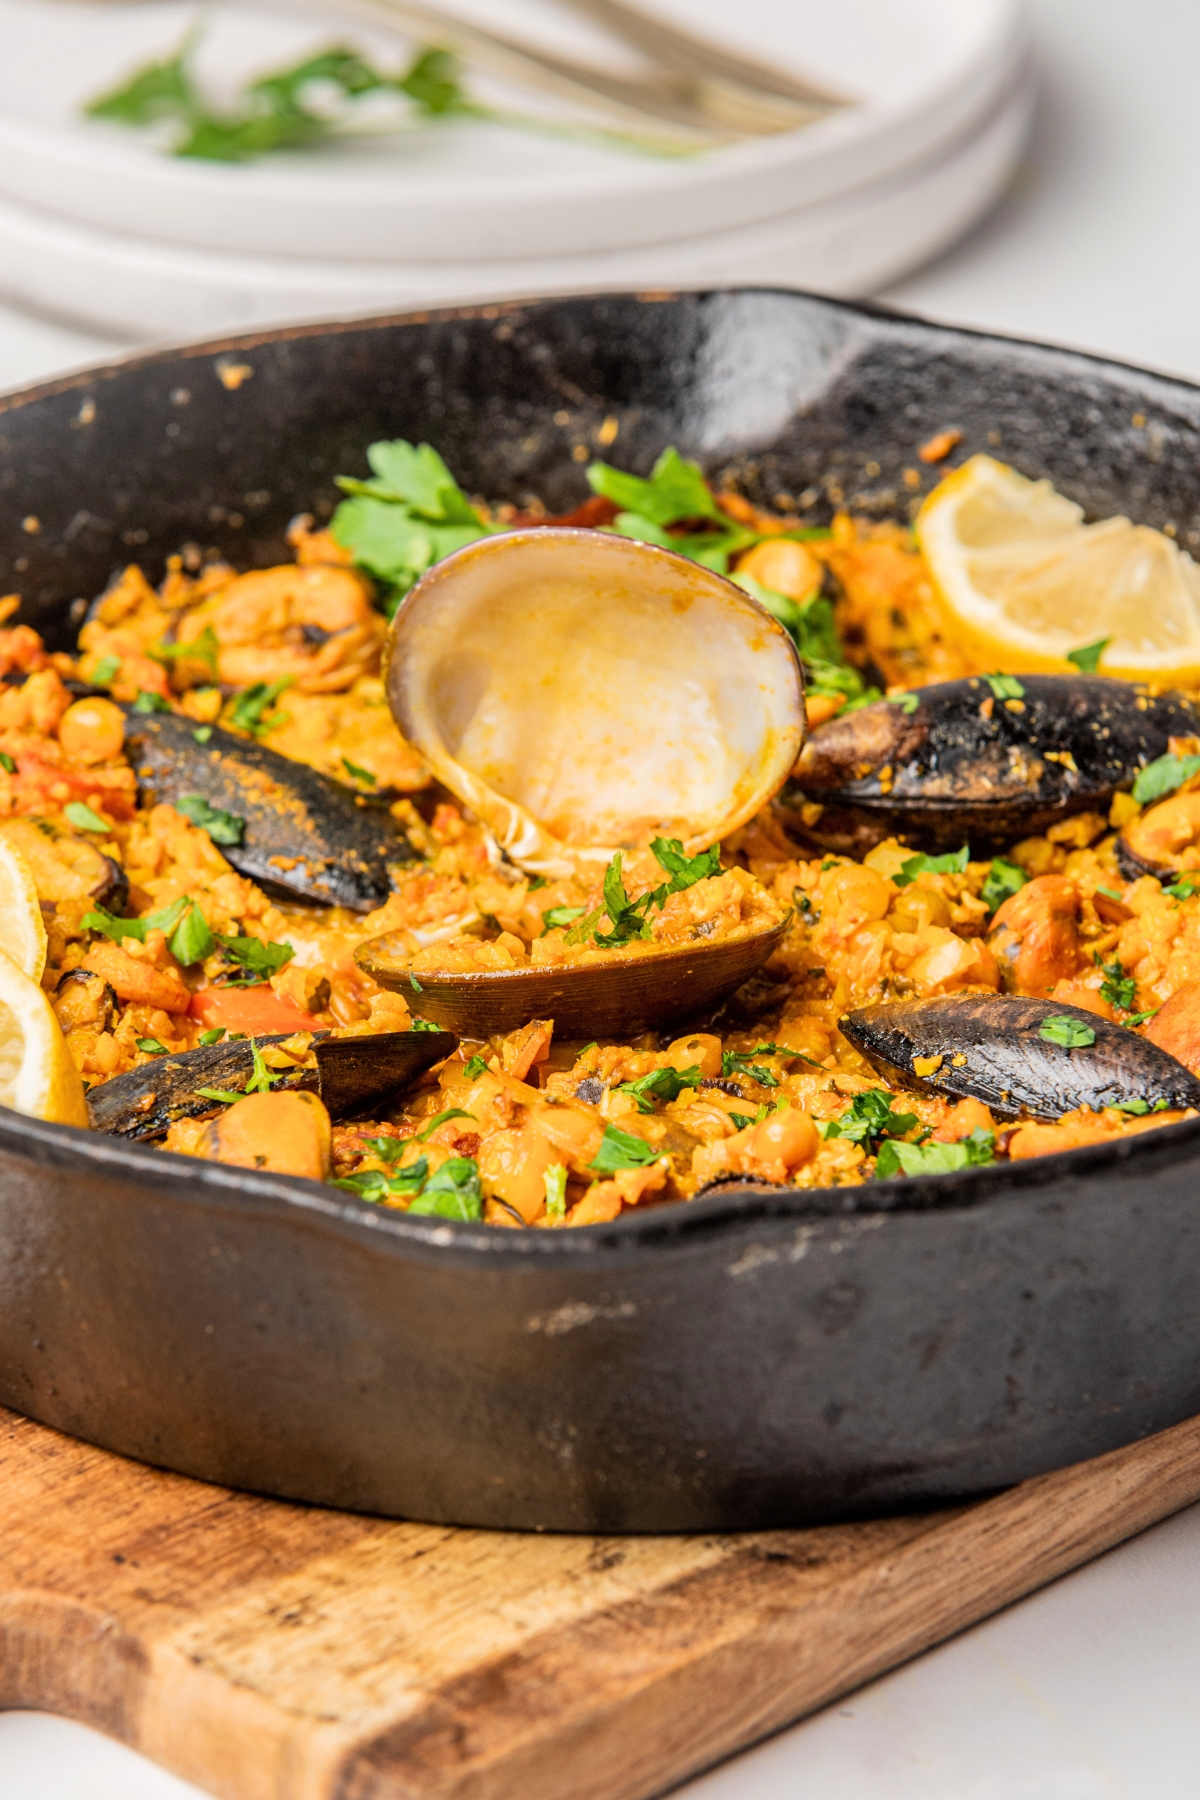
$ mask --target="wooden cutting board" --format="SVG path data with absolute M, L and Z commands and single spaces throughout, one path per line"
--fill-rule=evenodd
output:
M 48 1709 L 97 1726 L 225 1800 L 643 1800 L 818 1707 L 1200 1498 L 1200 1418 L 1131 1447 L 966 1506 L 864 1524 L 742 1535 L 649 1539 L 521 1535 L 393 1523 L 255 1498 L 156 1471 L 88 1447 L 0 1409 L 0 1706 Z

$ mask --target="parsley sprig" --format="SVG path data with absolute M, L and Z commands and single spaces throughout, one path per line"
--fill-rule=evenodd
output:
M 615 948 L 636 940 L 648 940 L 653 935 L 647 918 L 651 908 L 662 909 L 670 896 L 720 873 L 720 848 L 717 844 L 691 858 L 684 855 L 682 840 L 655 838 L 650 847 L 658 863 L 670 875 L 668 881 L 631 901 L 624 884 L 621 853 L 617 852 L 606 868 L 603 885 L 604 904 L 577 920 L 567 933 L 564 942 L 571 947 L 591 941 L 601 948 Z M 612 930 L 603 934 L 597 926 L 606 916 Z
M 885 1179 L 898 1173 L 909 1177 L 956 1172 L 967 1167 L 985 1165 L 995 1161 L 995 1134 L 978 1127 L 967 1137 L 954 1143 L 926 1142 L 918 1144 L 888 1140 L 881 1145 L 876 1162 L 876 1179 Z
M 892 1108 L 892 1096 L 885 1090 L 868 1090 L 855 1095 L 846 1113 L 826 1126 L 826 1138 L 842 1138 L 861 1146 L 870 1154 L 882 1138 L 902 1138 L 918 1124 L 917 1115 L 895 1112 Z
M 654 1112 L 654 1099 L 672 1103 L 685 1089 L 699 1088 L 702 1078 L 702 1071 L 698 1065 L 682 1070 L 669 1066 L 656 1069 L 643 1076 L 619 1085 L 617 1091 L 631 1094 L 640 1113 L 647 1114 Z

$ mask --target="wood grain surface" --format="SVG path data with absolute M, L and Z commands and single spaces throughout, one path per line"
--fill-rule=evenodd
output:
M 641 1800 L 807 1713 L 1200 1498 L 1200 1420 L 981 1502 L 898 1519 L 787 1532 L 684 1538 L 582 1538 L 495 1533 L 389 1522 L 269 1501 L 145 1468 L 0 1411 L 0 1706 L 54 1710 L 102 1729 L 226 1800 Z

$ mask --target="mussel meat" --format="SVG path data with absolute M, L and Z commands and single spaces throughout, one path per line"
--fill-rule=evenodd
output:
M 894 832 L 920 848 L 944 852 L 968 842 L 978 850 L 1034 834 L 1073 812 L 1106 809 L 1117 791 L 1130 787 L 1140 769 L 1168 751 L 1170 739 L 1200 734 L 1200 699 L 1183 693 L 1153 693 L 1139 684 L 1097 676 L 1026 676 L 972 677 L 926 687 L 840 716 L 812 732 L 779 803 L 788 825 L 825 848 L 858 855 Z
M 366 913 L 384 905 L 391 890 L 388 865 L 413 861 L 414 851 L 384 809 L 373 808 L 345 788 L 305 765 L 217 727 L 205 727 L 202 742 L 192 721 L 172 714 L 127 712 L 127 753 L 137 776 L 142 804 L 178 803 L 196 795 L 233 821 L 216 839 L 231 865 L 275 896 Z
M 881 1074 L 921 1091 L 983 1101 L 998 1118 L 1053 1120 L 1079 1108 L 1098 1110 L 1140 1101 L 1150 1108 L 1200 1109 L 1200 1080 L 1172 1056 L 1133 1031 L 1079 1008 L 1028 997 L 975 995 L 884 1004 L 861 1009 L 839 1020 L 841 1032 Z
M 254 1072 L 253 1049 L 286 1041 L 278 1035 L 236 1040 L 157 1058 L 93 1087 L 86 1096 L 92 1128 L 127 1139 L 142 1142 L 164 1137 L 174 1122 L 213 1111 L 214 1101 L 198 1091 L 204 1088 L 242 1093 Z M 298 1088 L 318 1093 L 332 1117 L 346 1116 L 406 1087 L 456 1048 L 459 1039 L 443 1031 L 410 1031 L 347 1039 L 315 1039 L 312 1064 L 272 1072 L 272 1092 Z
M 646 844 L 656 835 L 681 840 L 688 854 L 704 849 L 753 816 L 778 790 L 794 764 L 804 736 L 803 676 L 793 643 L 778 622 L 736 584 L 673 552 L 604 532 L 544 527 L 485 538 L 444 559 L 417 583 L 396 615 L 385 654 L 388 695 L 398 726 L 443 783 L 485 823 L 511 859 L 533 874 L 556 878 L 605 865 L 617 849 Z
M 128 898 L 129 881 L 122 867 L 83 836 L 52 819 L 17 816 L 0 822 L 0 835 L 25 859 L 34 877 L 40 900 L 52 906 L 61 901 L 87 899 L 120 914 Z

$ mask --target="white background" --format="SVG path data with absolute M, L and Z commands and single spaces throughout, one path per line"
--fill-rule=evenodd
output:
M 816 1717 L 689 1785 L 684 1800 L 1196 1800 L 1200 1792 L 1200 1508 L 1196 1508 Z M 1200 0 L 1032 0 L 1042 78 L 1042 109 L 1030 152 L 1007 200 L 967 242 L 882 297 L 947 320 L 1076 344 L 1200 379 L 1200 118 L 1195 91 L 1200 58 Z M 197 1791 L 87 1730 L 36 1714 L 0 1714 L 0 1800 L 198 1800 Z M 101 356 L 114 347 L 100 338 L 0 309 L 0 389 Z

